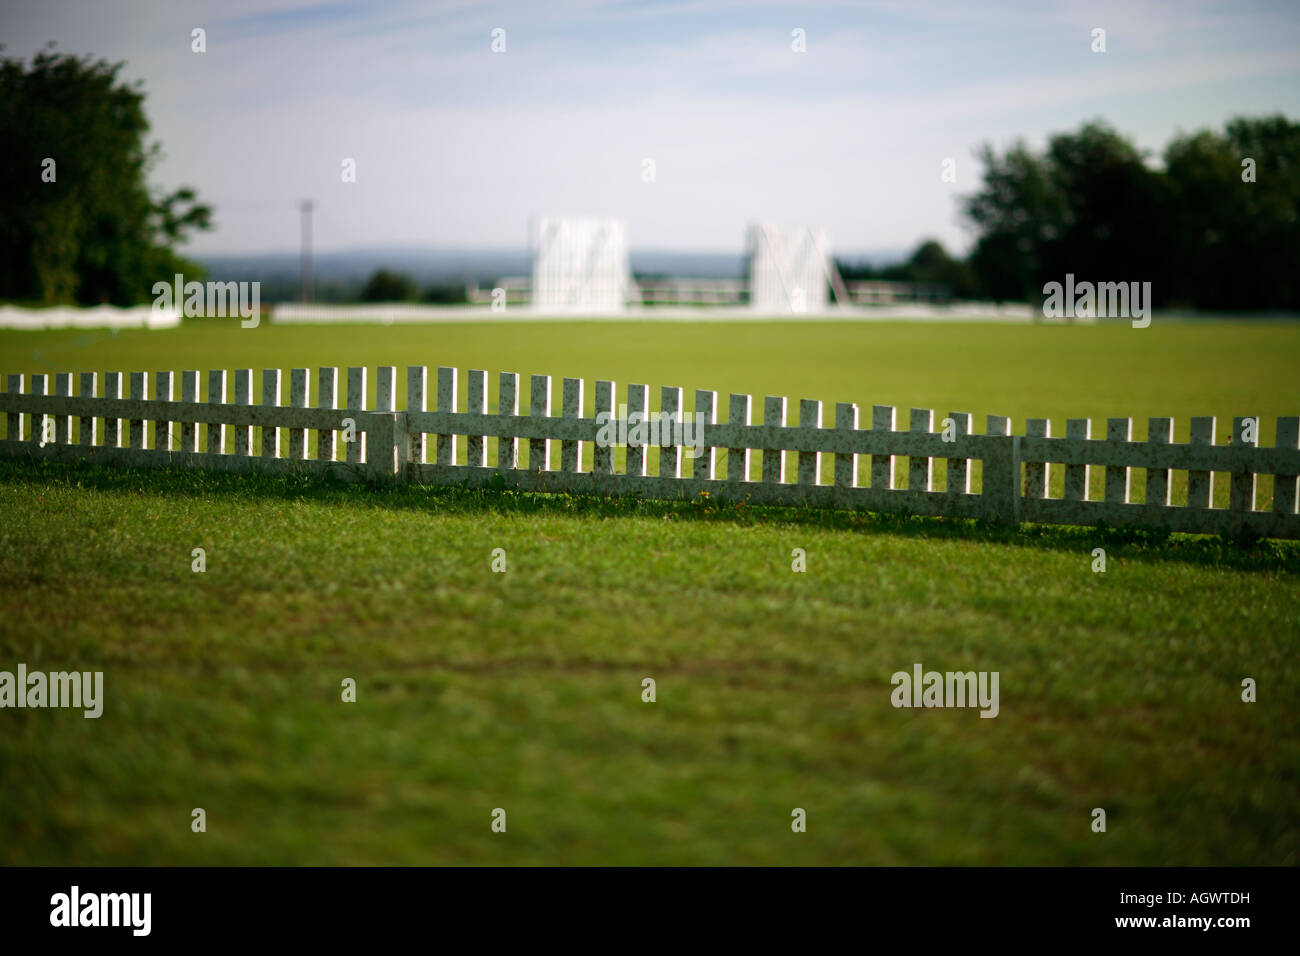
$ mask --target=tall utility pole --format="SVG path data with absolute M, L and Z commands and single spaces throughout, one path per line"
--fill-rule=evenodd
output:
M 309 303 L 313 301 L 312 248 L 312 212 L 314 204 L 312 200 L 306 200 L 301 203 L 302 226 L 301 245 L 302 302 Z

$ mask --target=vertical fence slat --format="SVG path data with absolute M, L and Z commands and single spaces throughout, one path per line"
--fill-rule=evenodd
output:
M 778 483 L 783 482 L 786 453 L 784 449 L 764 449 L 762 452 L 761 479 L 763 483 Z M 787 423 L 787 399 L 783 396 L 767 396 L 764 405 L 764 425 L 784 428 Z
M 1127 466 L 1108 465 L 1105 469 L 1105 502 L 1112 504 L 1124 504 L 1130 501 L 1131 468 Z M 1132 442 L 1132 418 L 1109 418 L 1107 424 L 1107 441 Z
M 986 415 L 986 434 L 1007 439 L 991 448 L 982 459 L 981 491 L 980 495 L 985 517 L 1002 524 L 1012 525 L 1018 523 L 1021 493 L 1021 464 L 1019 456 L 1019 438 L 1012 433 L 1012 419 L 1006 416 Z
M 367 467 L 374 476 L 387 478 L 397 474 L 405 474 L 405 465 L 412 460 L 411 436 L 405 430 L 400 435 L 395 431 L 396 417 L 397 375 L 395 366 L 378 366 L 376 370 L 376 414 L 386 414 L 392 417 L 391 422 L 378 428 L 376 438 L 367 437 L 365 450 Z
M 263 385 L 262 406 L 267 407 L 280 407 L 281 397 L 281 382 L 282 378 L 281 369 L 263 369 Z M 279 428 L 272 426 L 262 426 L 262 436 L 261 455 L 265 458 L 278 458 L 280 454 Z
M 913 491 L 933 491 L 933 458 L 929 456 L 915 456 L 909 456 L 909 473 L 908 488 Z M 934 416 L 933 410 L 912 408 L 910 412 L 909 427 L 912 434 L 928 434 L 933 432 Z
M 69 444 L 71 439 L 71 416 L 58 414 L 55 418 L 55 442 L 59 444 Z M 56 373 L 55 378 L 55 395 L 65 397 L 72 397 L 72 373 Z
M 407 387 L 407 412 L 418 412 L 422 413 L 427 411 L 427 388 L 428 371 L 426 366 L 408 366 Z M 424 464 L 426 460 L 425 450 L 426 446 L 426 438 L 424 432 L 415 432 L 410 439 L 410 461 L 416 464 Z
M 173 449 L 174 435 L 174 429 L 172 421 L 167 417 L 155 419 L 154 434 L 154 446 L 156 450 L 169 452 Z M 172 371 L 162 371 L 153 373 L 154 387 L 154 400 L 171 403 L 174 399 L 174 375 Z
M 639 436 L 643 436 L 646 431 L 645 421 L 648 405 L 648 386 L 639 384 L 629 384 L 627 390 L 628 434 L 625 471 L 627 475 L 642 477 L 647 476 L 646 450 Z
M 811 452 L 799 451 L 797 455 L 797 483 L 801 485 L 819 485 L 821 481 L 822 452 L 818 451 Z M 800 404 L 800 415 L 799 424 L 801 429 L 821 429 L 823 405 L 820 400 L 801 399 Z
M 1157 508 L 1169 508 L 1171 501 L 1170 470 L 1162 468 L 1147 468 L 1146 475 L 1145 504 Z M 1172 417 L 1157 417 L 1148 419 L 1148 445 L 1168 445 L 1172 440 L 1174 421 Z
M 7 425 L 6 438 L 10 441 L 19 441 L 24 440 L 23 429 L 23 413 L 7 412 Z M 21 374 L 8 374 L 7 389 L 9 395 L 21 395 L 23 391 L 25 376 Z M 84 439 L 86 432 L 83 424 L 82 434 Z M 83 373 L 83 390 L 85 378 Z M 93 379 L 93 373 L 84 373 L 91 374 Z
M 293 368 L 290 375 L 289 408 L 307 408 L 309 401 L 309 374 L 307 368 Z M 304 460 L 307 456 L 307 429 L 299 427 L 288 428 L 289 446 L 288 458 L 293 461 Z
M 946 491 L 951 494 L 970 494 L 970 471 L 968 458 L 948 458 L 947 462 Z M 948 417 L 952 420 L 953 426 L 952 434 L 958 443 L 964 437 L 971 434 L 972 414 L 962 412 L 949 412 Z
M 708 480 L 716 480 L 716 449 L 705 441 L 705 435 L 717 422 L 717 391 L 697 388 L 695 395 L 695 430 L 692 435 L 697 443 L 698 452 L 692 461 L 692 477 Z
M 895 460 L 893 455 L 885 454 L 871 454 L 871 488 L 890 489 L 894 488 L 894 476 Z M 893 433 L 895 429 L 896 417 L 896 409 L 892 406 L 874 405 L 873 410 L 872 431 Z
M 471 369 L 468 373 L 467 409 L 469 414 L 486 415 L 488 411 L 488 376 L 486 370 L 476 370 Z M 470 435 L 467 439 L 467 465 L 475 467 L 487 467 L 487 449 L 488 445 L 486 437 L 481 435 Z M 581 410 L 581 402 L 579 402 L 579 413 Z
M 234 385 L 234 404 L 240 406 L 251 406 L 253 397 L 253 374 L 252 369 L 237 369 L 233 371 Z M 251 425 L 235 425 L 234 430 L 234 454 L 238 456 L 249 456 L 252 452 L 253 431 Z
M 318 372 L 317 405 L 320 410 L 338 411 L 338 367 L 319 367 Z M 317 459 L 328 462 L 335 461 L 336 429 L 321 428 L 317 430 Z
M 1064 491 L 1064 499 L 1068 501 L 1088 501 L 1091 466 L 1087 464 L 1067 464 L 1065 468 Z M 1071 442 L 1091 440 L 1091 419 L 1067 419 L 1066 436 Z
M 394 413 L 396 409 L 396 366 L 377 366 L 376 371 L 376 412 L 383 413 Z
M 614 449 L 618 437 L 617 433 L 618 425 L 615 406 L 616 390 L 616 383 L 609 380 L 597 380 L 595 387 L 595 416 L 600 420 L 603 414 L 608 442 L 597 442 L 593 450 L 593 472 L 597 474 L 610 475 L 614 473 Z
M 837 487 L 850 488 L 858 486 L 857 473 L 858 457 L 857 453 L 836 453 L 834 457 L 834 483 Z M 835 429 L 842 432 L 852 432 L 857 430 L 859 425 L 859 407 L 853 403 L 837 403 Z
M 680 387 L 661 386 L 660 445 L 658 475 L 662 477 L 682 478 L 682 447 L 676 443 L 681 430 L 680 426 L 683 391 Z M 668 429 L 668 434 L 664 434 L 664 429 Z
M 1046 497 L 1049 484 L 1050 471 L 1048 463 L 1034 460 L 1025 460 L 1025 485 L 1024 496 L 1033 499 L 1041 499 Z M 1042 418 L 1028 418 L 1026 422 L 1025 428 L 1026 438 L 1050 438 L 1050 419 Z
M 745 482 L 749 480 L 750 448 L 728 448 L 727 475 L 727 482 Z M 752 423 L 752 396 L 748 394 L 731 393 L 729 397 L 729 424 L 748 426 Z
M 537 419 L 548 419 L 551 414 L 551 376 L 533 374 L 531 378 L 530 403 L 530 417 Z M 531 438 L 529 442 L 529 455 L 528 470 L 534 472 L 544 472 L 549 470 L 549 458 L 550 438 Z
M 199 372 L 195 370 L 186 370 L 181 372 L 181 403 L 199 404 Z M 198 449 L 198 427 L 190 415 L 188 420 L 182 420 L 181 427 L 180 451 L 184 453 L 196 453 Z M 105 445 L 114 446 L 113 436 L 117 433 L 110 430 L 110 422 L 106 420 L 106 428 Z M 105 380 L 106 397 L 115 397 L 112 391 L 111 373 Z
M 49 428 L 46 421 L 52 421 L 51 416 L 38 413 L 31 416 L 33 439 L 40 448 L 49 443 L 47 439 Z M 41 374 L 31 376 L 31 394 L 37 396 L 45 396 L 49 394 L 48 375 Z
M 581 416 L 584 398 L 584 379 L 565 377 L 562 383 L 561 416 L 566 421 L 577 421 Z M 579 472 L 581 461 L 581 443 L 575 439 L 563 438 L 561 442 L 561 472 L 574 474 Z
M 227 400 L 227 375 L 225 370 L 209 370 L 207 401 L 208 405 L 224 405 Z M 207 428 L 207 454 L 224 454 L 225 440 L 225 424 L 208 423 Z
M 1255 508 L 1257 477 L 1251 465 L 1248 449 L 1258 447 L 1260 420 L 1258 416 L 1238 416 L 1233 419 L 1232 443 L 1234 468 L 1229 474 L 1229 506 L 1232 512 L 1239 515 L 1253 512 Z M 1244 433 L 1248 422 L 1252 423 L 1253 434 L 1248 442 Z M 1236 454 L 1240 448 L 1241 454 Z
M 1188 470 L 1187 507 L 1199 509 L 1210 508 L 1213 502 L 1214 472 L 1205 470 Z M 1190 426 L 1190 444 L 1194 446 L 1214 444 L 1216 439 L 1216 418 L 1213 416 L 1191 417 Z
M 455 413 L 458 409 L 458 369 L 454 367 L 439 367 L 437 378 L 437 411 L 443 413 Z M 455 434 L 438 434 L 436 441 L 436 462 L 440 465 L 455 465 L 456 438 Z
M 105 417 L 105 447 L 118 448 L 122 447 L 122 420 L 117 418 L 111 418 Z M 105 372 L 105 395 L 106 399 L 120 400 L 123 396 L 123 389 L 122 372 Z M 33 416 L 31 421 L 34 430 L 38 424 L 37 416 Z M 39 440 L 39 434 L 35 434 L 34 439 Z
M 134 372 L 129 374 L 129 398 L 134 401 L 147 399 L 147 372 Z M 145 449 L 145 422 L 143 418 L 132 418 L 129 423 L 129 447 L 134 450 Z
M 346 441 L 348 435 L 344 435 L 345 443 L 344 458 L 347 463 L 359 466 L 366 458 L 365 452 L 366 434 L 356 413 L 365 412 L 367 400 L 368 372 L 367 367 L 348 367 L 346 390 L 346 417 L 352 418 L 357 425 L 353 430 L 353 441 Z
M 98 418 L 92 415 L 88 416 L 82 415 L 79 420 L 79 444 L 88 447 L 96 446 L 99 442 Z M 93 398 L 98 397 L 97 376 L 96 372 L 83 372 L 80 376 L 80 398 Z M 168 380 L 169 384 L 171 373 L 167 372 Z
M 498 414 L 504 416 L 518 417 L 519 413 L 519 373 L 502 372 L 499 376 L 499 391 Z M 501 470 L 516 470 L 518 465 L 519 439 L 513 435 L 508 437 L 504 436 L 498 438 L 498 458 L 497 467 Z
M 1275 514 L 1286 515 L 1294 515 L 1297 511 L 1297 474 L 1276 474 L 1274 478 L 1273 510 Z M 1284 416 L 1277 419 L 1275 447 L 1293 450 L 1300 448 L 1300 416 Z

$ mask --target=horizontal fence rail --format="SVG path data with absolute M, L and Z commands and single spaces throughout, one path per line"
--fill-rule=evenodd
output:
M 1189 532 L 1299 538 L 1300 416 L 1279 417 L 1274 447 L 1259 447 L 1260 418 L 1237 416 L 1221 445 L 1214 417 L 1193 417 L 1187 443 L 1175 443 L 1173 418 L 1150 418 L 1146 441 L 1132 441 L 1132 419 L 1112 417 L 1095 437 L 1090 419 L 1068 419 L 1065 437 L 1051 435 L 1050 419 L 1029 419 L 1017 436 L 1008 417 L 987 415 L 983 433 L 974 432 L 970 413 L 913 409 L 902 422 L 895 408 L 804 400 L 792 407 L 785 397 L 730 394 L 724 411 L 717 392 L 697 389 L 690 412 L 682 388 L 660 388 L 656 406 L 647 385 L 596 381 L 590 394 L 583 379 L 533 375 L 525 385 L 517 373 L 499 373 L 495 392 L 484 370 L 468 370 L 461 409 L 461 376 L 456 368 L 408 367 L 405 410 L 397 409 L 397 369 L 389 365 L 374 370 L 374 407 L 367 408 L 370 368 L 299 370 L 261 372 L 261 399 L 254 404 L 253 371 L 90 373 L 71 374 L 9 375 L 0 400 L 0 455 L 153 467 L 310 472 L 343 478 L 673 499 L 694 498 L 977 518 L 1003 523 L 1097 524 Z M 1272 505 L 1259 509 L 1260 477 L 1272 479 Z M 1216 507 L 1216 481 L 1227 481 L 1226 507 Z M 1173 490 L 1186 487 L 1185 501 L 1175 503 Z M 1140 471 L 1144 480 L 1139 501 L 1134 479 Z

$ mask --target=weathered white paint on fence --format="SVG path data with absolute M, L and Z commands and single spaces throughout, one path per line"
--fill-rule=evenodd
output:
M 409 368 L 407 410 L 396 409 L 396 368 L 376 369 L 376 409 L 365 409 L 367 369 L 348 369 L 346 408 L 337 407 L 337 368 L 319 369 L 317 407 L 310 407 L 308 369 L 291 370 L 289 404 L 282 406 L 280 370 L 264 370 L 262 403 L 253 405 L 252 370 L 234 370 L 234 401 L 228 401 L 226 370 L 210 371 L 206 401 L 198 399 L 199 372 L 181 372 L 181 401 L 173 401 L 173 372 L 129 374 L 129 398 L 122 395 L 123 373 L 105 373 L 103 397 L 97 394 L 97 374 L 83 373 L 75 397 L 71 374 L 9 375 L 0 406 L 6 429 L 0 455 L 125 465 L 310 472 L 353 480 L 360 478 L 680 499 L 706 493 L 716 500 L 792 504 L 988 519 L 1006 523 L 1111 524 L 1207 533 L 1252 533 L 1300 539 L 1300 415 L 1278 418 L 1274 447 L 1259 447 L 1260 420 L 1252 415 L 1234 417 L 1230 444 L 1214 445 L 1214 418 L 1193 418 L 1188 444 L 1173 443 L 1173 419 L 1152 418 L 1146 442 L 1133 442 L 1130 418 L 1109 419 L 1105 439 L 1093 441 L 1089 419 L 1069 419 L 1065 438 L 1052 438 L 1047 419 L 1029 419 L 1024 436 L 1013 435 L 1009 418 L 989 415 L 984 434 L 971 434 L 971 415 L 953 412 L 946 436 L 929 409 L 910 409 L 908 431 L 896 431 L 897 409 L 875 405 L 870 429 L 861 429 L 857 405 L 838 403 L 833 427 L 823 427 L 821 401 L 801 399 L 798 425 L 788 423 L 786 397 L 767 396 L 762 425 L 752 424 L 752 395 L 732 394 L 723 424 L 715 391 L 696 390 L 695 411 L 703 417 L 702 453 L 683 476 L 684 437 L 677 428 L 661 428 L 657 474 L 648 475 L 648 446 L 638 438 L 628 447 L 625 469 L 618 473 L 612 448 L 596 444 L 601 422 L 584 416 L 585 388 L 582 379 L 563 379 L 560 413 L 552 413 L 550 376 L 532 376 L 529 414 L 520 417 L 517 373 L 501 373 L 497 414 L 487 411 L 488 375 L 470 370 L 468 410 L 457 408 L 457 370 L 438 369 L 437 410 L 426 410 L 427 368 Z M 628 415 L 675 423 L 685 412 L 682 388 L 663 387 L 657 413 L 650 410 L 647 385 L 627 386 Z M 616 383 L 599 379 L 594 387 L 595 412 L 615 412 Z M 358 439 L 339 457 L 333 443 L 345 417 L 356 421 Z M 1255 510 L 1259 475 L 1272 475 L 1273 499 L 1267 510 Z M 1106 469 L 1103 500 L 1089 498 L 1088 471 L 1093 466 Z M 1172 472 L 1187 472 L 1187 505 L 1171 502 Z M 1214 473 L 1229 475 L 1228 507 L 1214 507 Z M 895 488 L 896 457 L 908 457 L 907 489 Z M 1051 498 L 1053 468 L 1064 468 L 1064 497 Z M 935 458 L 947 459 L 947 487 L 935 488 Z M 1134 501 L 1133 469 L 1145 470 L 1144 501 Z M 762 451 L 761 476 L 751 481 L 748 463 L 751 451 Z M 467 435 L 468 460 L 457 463 L 454 438 Z M 981 461 L 981 487 L 973 493 L 969 461 Z M 820 457 L 834 454 L 834 476 L 825 484 Z M 859 484 L 859 456 L 870 457 L 869 485 Z M 518 443 L 529 441 L 529 468 L 518 469 Z M 553 469 L 547 451 L 552 440 L 560 443 L 559 469 Z M 727 448 L 726 476 L 718 474 L 715 448 Z M 584 442 L 594 444 L 591 471 L 582 471 Z M 487 439 L 498 439 L 497 463 L 488 466 Z M 792 481 L 783 466 L 788 451 L 798 458 Z M 431 434 L 438 452 L 430 463 L 422 452 Z M 233 453 L 226 453 L 225 428 L 234 428 Z M 282 458 L 279 428 L 289 432 L 288 451 Z M 199 428 L 206 429 L 205 452 L 199 452 Z M 308 433 L 317 432 L 314 458 Z
M 171 402 L 173 398 L 173 371 L 162 371 L 154 374 L 154 398 L 161 402 Z M 165 417 L 155 420 L 155 448 L 170 450 L 174 447 L 174 432 L 172 422 Z M 91 375 L 90 388 L 92 395 L 94 390 L 93 373 L 84 373 L 82 391 L 86 392 L 85 374 Z M 88 421 L 92 426 L 98 419 L 82 417 L 82 429 L 87 427 Z M 93 440 L 88 442 L 83 440 L 82 444 L 94 444 Z M 251 370 L 247 373 L 251 376 Z
M 483 370 L 470 370 L 468 377 L 468 412 L 472 415 L 488 415 L 488 373 Z M 487 438 L 479 434 L 473 434 L 467 438 L 467 464 L 476 467 L 487 467 Z M 579 396 L 579 411 L 581 404 L 581 397 Z

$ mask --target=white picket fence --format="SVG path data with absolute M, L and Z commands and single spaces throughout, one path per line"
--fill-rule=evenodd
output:
M 730 394 L 724 421 L 717 391 L 696 390 L 693 411 L 703 416 L 703 453 L 693 459 L 675 428 L 660 448 L 630 439 L 624 452 L 601 441 L 601 412 L 615 418 L 621 403 L 632 421 L 666 413 L 670 422 L 687 413 L 681 388 L 663 387 L 655 409 L 647 385 L 630 384 L 619 402 L 614 381 L 595 381 L 593 414 L 588 418 L 584 379 L 564 378 L 558 415 L 552 413 L 553 378 L 531 376 L 528 414 L 520 415 L 520 375 L 499 374 L 496 411 L 490 411 L 488 373 L 468 371 L 467 409 L 458 408 L 458 369 L 438 367 L 432 394 L 426 366 L 408 368 L 406 410 L 397 410 L 397 369 L 377 368 L 375 408 L 367 408 L 368 368 L 347 368 L 342 404 L 338 368 L 319 368 L 312 402 L 309 369 L 292 369 L 285 405 L 281 369 L 263 370 L 261 403 L 255 405 L 252 370 L 210 371 L 202 398 L 198 371 L 180 372 L 178 401 L 175 373 L 80 373 L 77 395 L 72 374 L 10 376 L 0 406 L 6 429 L 0 455 L 153 467 L 316 472 L 345 478 L 671 499 L 699 498 L 987 519 L 1002 523 L 1097 524 L 1205 533 L 1253 532 L 1267 537 L 1300 538 L 1296 483 L 1300 470 L 1300 415 L 1277 418 L 1275 447 L 1258 447 L 1259 419 L 1234 417 L 1230 443 L 1218 445 L 1214 417 L 1191 418 L 1189 443 L 1173 443 L 1173 418 L 1149 418 L 1147 441 L 1133 442 L 1131 418 L 1108 419 L 1105 436 L 1092 436 L 1090 419 L 1069 420 L 1065 437 L 1052 437 L 1048 419 L 1028 419 L 1024 435 L 1014 435 L 1008 417 L 988 415 L 984 434 L 973 433 L 971 414 L 954 412 L 937 421 L 933 410 L 915 408 L 900 431 L 894 406 L 874 406 L 866 428 L 856 404 L 837 403 L 832 426 L 824 422 L 822 401 L 800 401 L 797 425 L 789 421 L 785 397 L 766 397 L 761 425 L 754 422 L 752 395 Z M 1272 476 L 1271 508 L 1258 509 L 1260 476 Z M 1216 507 L 1215 475 L 1228 478 L 1227 507 Z M 1145 471 L 1145 494 L 1136 501 L 1134 473 Z M 1092 489 L 1092 468 L 1104 470 L 1102 489 Z M 1185 501 L 1175 502 L 1173 491 L 1186 485 Z M 357 440 L 343 441 L 351 427 Z

